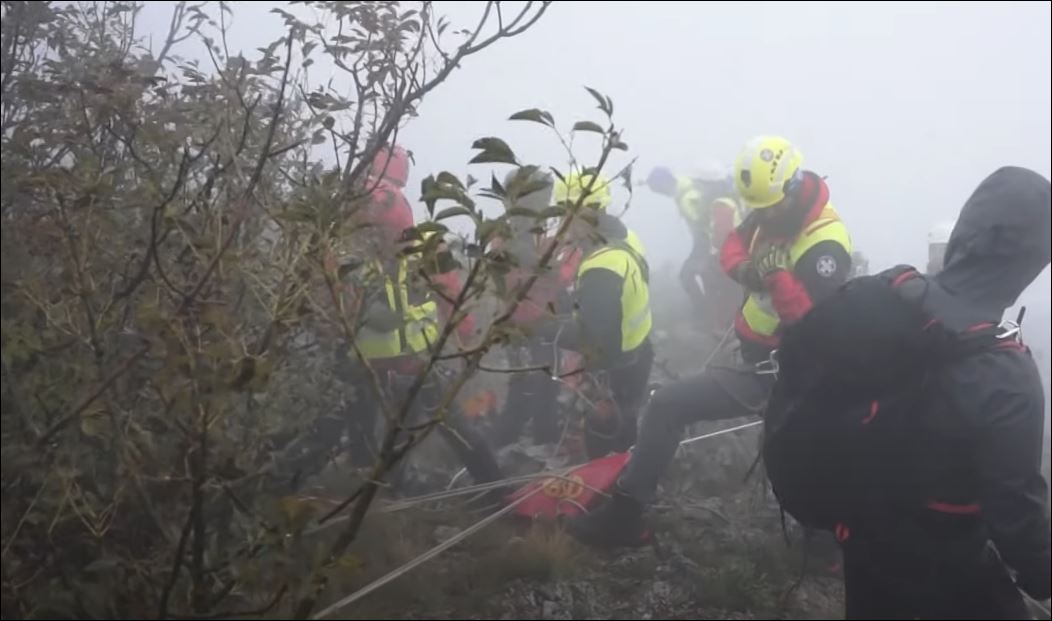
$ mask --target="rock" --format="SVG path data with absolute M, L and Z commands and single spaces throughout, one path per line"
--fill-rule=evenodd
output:
M 573 618 L 572 612 L 559 603 L 550 600 L 548 601 L 543 601 L 541 619 L 548 620 L 569 620 Z

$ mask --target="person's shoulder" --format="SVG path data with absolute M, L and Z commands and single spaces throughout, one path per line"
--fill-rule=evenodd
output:
M 992 347 L 948 364 L 941 374 L 940 382 L 942 391 L 950 397 L 959 411 L 974 425 L 982 426 L 1007 409 L 1031 408 L 1036 416 L 1042 416 L 1043 387 L 1038 368 L 1028 350 L 1022 345 L 1014 346 Z

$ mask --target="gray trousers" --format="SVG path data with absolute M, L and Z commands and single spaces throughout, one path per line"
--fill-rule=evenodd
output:
M 757 375 L 752 368 L 735 368 L 720 366 L 711 366 L 699 375 L 681 380 L 660 389 L 653 395 L 644 411 L 637 442 L 630 460 L 619 482 L 620 491 L 643 503 L 651 502 L 656 494 L 658 483 L 674 456 L 687 426 L 695 422 L 720 420 L 761 414 L 774 381 L 772 375 Z

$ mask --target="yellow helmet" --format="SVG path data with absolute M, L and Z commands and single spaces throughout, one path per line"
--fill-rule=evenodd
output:
M 591 190 L 585 199 L 584 206 L 602 211 L 606 210 L 612 201 L 612 194 L 609 181 L 601 176 L 596 177 L 593 183 L 594 175 L 585 173 L 575 173 L 567 174 L 564 180 L 557 180 L 554 192 L 554 198 L 557 203 L 567 202 L 576 203 L 583 192 L 591 186 Z
M 734 171 L 735 184 L 747 206 L 756 209 L 768 208 L 782 201 L 793 184 L 798 181 L 803 159 L 802 153 L 785 138 L 774 136 L 760 136 L 749 141 L 736 159 Z

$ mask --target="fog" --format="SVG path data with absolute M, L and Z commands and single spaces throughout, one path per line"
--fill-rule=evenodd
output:
M 611 96 L 630 151 L 615 167 L 637 157 L 636 179 L 658 163 L 682 170 L 707 157 L 729 162 L 746 139 L 757 134 L 781 134 L 795 142 L 805 155 L 805 167 L 828 177 L 832 201 L 848 224 L 856 248 L 868 255 L 872 270 L 903 262 L 925 265 L 927 230 L 938 220 L 953 219 L 965 199 L 984 176 L 1006 163 L 1029 167 L 1048 177 L 1051 171 L 1050 3 L 607 3 L 559 2 L 528 32 L 467 59 L 451 78 L 430 94 L 398 140 L 413 152 L 416 163 L 408 190 L 414 200 L 422 177 L 444 169 L 467 174 L 471 140 L 488 134 L 505 137 L 524 162 L 564 166 L 566 155 L 552 135 L 536 124 L 505 122 L 510 113 L 532 106 L 550 110 L 563 128 L 596 112 L 582 85 L 589 85 Z M 647 244 L 652 265 L 681 261 L 689 250 L 689 237 L 671 201 L 639 187 L 625 219 Z M 264 3 L 237 3 L 229 43 L 254 58 L 256 48 L 282 35 L 281 19 Z M 1045 271 L 1025 297 L 1035 314 L 1030 323 L 1042 333 L 1039 349 L 1048 347 L 1049 270 Z M 469 2 L 437 2 L 437 13 L 449 15 L 455 26 L 475 24 L 482 5 Z M 169 3 L 150 3 L 141 18 L 146 30 L 161 37 L 168 23 Z M 323 69 L 312 68 L 312 79 L 328 79 Z M 487 170 L 471 167 L 475 177 L 488 178 Z M 578 143 L 587 159 L 590 143 Z

